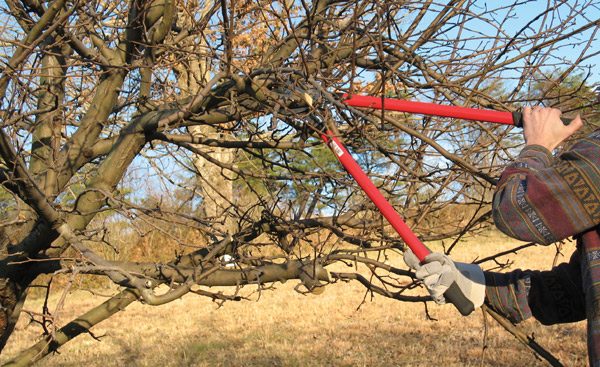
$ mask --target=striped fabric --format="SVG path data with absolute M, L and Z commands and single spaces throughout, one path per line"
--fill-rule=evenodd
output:
M 503 172 L 494 197 L 493 206 L 493 216 L 497 227 L 509 236 L 525 241 L 547 244 L 573 236 L 577 238 L 578 246 L 569 263 L 562 264 L 549 271 L 525 271 L 517 270 L 506 274 L 486 272 L 486 302 L 493 308 L 513 321 L 518 322 L 532 316 L 546 324 L 551 324 L 578 321 L 588 318 L 588 349 L 591 367 L 600 365 L 600 130 L 579 141 L 568 151 L 555 160 L 547 149 L 539 146 L 529 146 L 523 149 L 518 158 Z
M 508 273 L 485 272 L 486 282 L 486 300 L 489 305 L 512 321 L 517 323 L 533 316 L 543 324 L 548 325 L 560 323 L 580 321 L 586 318 L 584 293 L 582 283 L 579 251 L 575 251 L 570 262 L 561 264 L 549 271 L 527 271 L 518 270 Z
M 588 334 L 588 350 L 590 358 L 590 365 L 596 367 L 600 367 L 600 229 L 595 231 L 589 231 L 581 236 L 581 241 L 584 247 L 581 270 L 586 308 L 586 314 L 588 322 L 587 328 Z
M 600 134 L 594 134 L 580 141 L 558 159 L 554 161 L 550 153 L 545 148 L 538 146 L 529 146 L 523 149 L 516 161 L 504 170 L 494 196 L 493 213 L 495 224 L 503 232 L 513 237 L 542 244 L 549 244 L 573 235 L 582 233 L 596 226 L 600 221 Z

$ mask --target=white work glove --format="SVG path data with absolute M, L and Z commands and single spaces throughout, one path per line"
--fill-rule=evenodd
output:
M 441 253 L 432 253 L 428 255 L 422 264 L 411 250 L 407 250 L 404 254 L 404 261 L 411 269 L 415 270 L 416 277 L 421 280 L 429 292 L 433 300 L 439 304 L 447 303 L 444 295 L 455 282 L 459 297 L 454 297 L 462 300 L 462 307 L 455 303 L 463 315 L 470 313 L 473 309 L 480 307 L 483 303 L 485 298 L 485 280 L 483 272 L 478 265 L 465 263 L 453 262 L 448 256 Z M 470 303 L 467 307 L 470 311 L 464 312 L 464 302 Z

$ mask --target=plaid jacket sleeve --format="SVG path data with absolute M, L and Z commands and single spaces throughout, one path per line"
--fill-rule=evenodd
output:
M 514 238 L 544 244 L 548 244 L 585 231 L 600 223 L 600 148 L 600 131 L 598 131 L 579 141 L 568 151 L 555 160 L 547 149 L 540 146 L 528 146 L 523 149 L 517 159 L 505 169 L 497 186 L 493 202 L 493 216 L 495 224 L 501 231 Z
M 547 325 L 561 323 L 579 321 L 586 318 L 584 293 L 582 288 L 581 273 L 579 262 L 579 253 L 575 252 L 571 258 L 570 262 L 561 264 L 549 271 L 524 271 L 518 270 L 508 273 L 485 272 L 486 284 L 486 304 L 515 323 L 533 316 L 543 324 Z

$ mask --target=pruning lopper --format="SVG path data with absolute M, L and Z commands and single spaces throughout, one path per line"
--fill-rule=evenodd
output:
M 522 127 L 523 123 L 521 112 L 508 112 L 451 106 L 447 106 L 429 103 L 409 101 L 397 99 L 355 95 L 354 96 L 342 95 L 343 101 L 348 106 L 363 108 L 382 109 L 444 117 L 450 117 L 468 120 L 483 121 Z M 325 128 L 321 133 L 321 137 L 346 170 L 354 179 L 416 256 L 422 262 L 431 252 L 420 240 L 404 221 L 400 215 L 385 198 L 361 168 L 341 142 L 330 129 Z M 455 281 L 444 294 L 447 300 L 454 304 L 461 314 L 467 315 L 474 311 L 474 305 L 465 295 Z M 571 121 L 562 119 L 566 125 Z M 312 105 L 312 98 L 306 101 Z M 322 123 L 315 118 L 315 122 Z
M 371 96 L 355 95 L 350 96 L 345 93 L 342 97 L 344 104 L 352 107 L 378 109 L 427 115 L 432 116 L 456 118 L 465 120 L 480 121 L 523 127 L 523 115 L 520 111 L 509 112 L 486 109 L 480 109 L 455 106 L 441 105 L 433 103 L 420 102 L 391 98 L 384 98 Z M 567 118 L 561 118 L 564 124 L 568 125 L 571 120 Z

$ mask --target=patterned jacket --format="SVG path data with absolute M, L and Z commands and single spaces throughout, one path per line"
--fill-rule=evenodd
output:
M 547 149 L 539 146 L 529 146 L 523 149 L 517 159 L 504 170 L 494 196 L 493 215 L 497 227 L 509 236 L 525 241 L 549 244 L 574 235 L 577 240 L 577 248 L 568 263 L 561 264 L 549 271 L 526 271 L 518 270 L 508 273 L 498 273 L 486 272 L 486 303 L 516 323 L 532 316 L 544 324 L 571 322 L 587 319 L 588 327 L 588 351 L 591 366 L 600 366 L 600 129 L 575 144 L 571 149 L 555 160 Z

